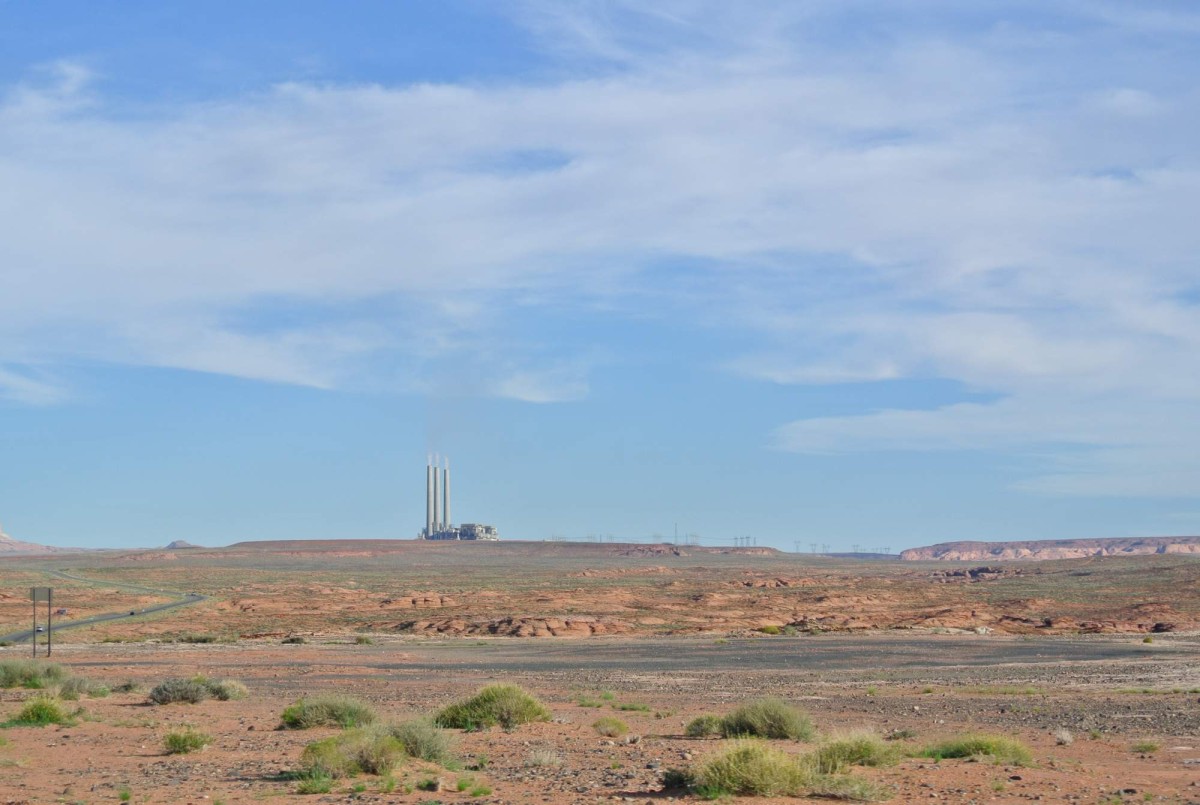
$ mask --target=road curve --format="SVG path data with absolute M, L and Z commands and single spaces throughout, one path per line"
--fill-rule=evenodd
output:
M 44 571 L 57 577 L 140 592 L 174 597 L 176 600 L 144 608 L 139 611 L 133 610 L 101 614 L 81 619 L 53 624 L 49 631 L 53 634 L 66 630 L 99 623 L 124 619 L 162 612 L 196 604 L 209 598 L 196 593 L 182 594 L 176 591 L 162 590 L 118 582 L 100 581 L 59 571 Z M 0 636 L 0 642 L 20 643 L 31 639 L 36 633 L 31 629 Z

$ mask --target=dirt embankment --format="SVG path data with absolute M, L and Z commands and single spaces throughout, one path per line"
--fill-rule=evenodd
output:
M 1152 538 L 1126 538 L 1007 542 L 976 542 L 968 541 L 944 543 L 931 546 L 908 549 L 900 553 L 899 558 L 906 561 L 997 561 L 1074 559 L 1101 556 L 1123 556 L 1161 554 L 1200 554 L 1200 537 L 1156 537 Z

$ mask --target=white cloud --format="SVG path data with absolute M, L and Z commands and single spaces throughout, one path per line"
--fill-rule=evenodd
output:
M 59 64 L 57 82 L 16 86 L 0 102 L 0 368 L 80 358 L 192 369 L 331 388 L 367 383 L 384 362 L 400 388 L 429 388 L 448 382 L 437 366 L 462 366 L 482 393 L 540 402 L 580 398 L 587 393 L 586 364 L 563 348 L 505 336 L 503 308 L 516 293 L 569 308 L 601 304 L 622 313 L 679 317 L 754 335 L 760 345 L 742 355 L 706 357 L 745 375 L 780 383 L 822 383 L 916 377 L 951 378 L 1000 398 L 997 403 L 799 421 L 780 430 L 781 447 L 817 451 L 958 448 L 1005 450 L 1035 444 L 1099 451 L 1096 471 L 1067 462 L 1029 483 L 1049 491 L 1145 494 L 1152 483 L 1136 463 L 1151 454 L 1187 494 L 1200 494 L 1186 450 L 1200 448 L 1200 436 L 1169 421 L 1200 400 L 1200 322 L 1194 301 L 1200 233 L 1191 220 L 1200 194 L 1200 165 L 1191 134 L 1200 122 L 1200 97 L 1172 71 L 1192 69 L 1128 32 L 1164 28 L 1166 16 L 1108 4 L 1067 5 L 1052 32 L 1013 15 L 1001 26 L 984 5 L 918 23 L 889 4 L 763 4 L 752 14 L 730 4 L 585 4 L 525 4 L 524 13 L 549 41 L 604 69 L 557 82 L 386 87 L 289 84 L 219 101 L 124 114 L 83 69 Z M 646 268 L 663 259 L 699 261 L 717 291 L 658 295 L 646 310 Z M 1132 66 L 1112 83 L 1097 69 L 1115 49 L 1126 49 Z M 285 324 L 272 320 L 276 306 L 318 311 Z M 1193 15 L 1177 15 L 1177 36 L 1195 36 Z M 0 387 L 21 387 L 11 368 Z M 855 25 L 881 14 L 877 28 Z

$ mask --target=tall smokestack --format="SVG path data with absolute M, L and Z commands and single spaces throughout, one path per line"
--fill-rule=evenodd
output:
M 448 458 L 443 457 L 442 483 L 442 507 L 443 519 L 444 527 L 448 529 L 452 523 L 450 513 L 450 498 L 449 465 Z
M 425 538 L 431 537 L 433 531 L 434 509 L 434 469 L 432 465 L 432 456 L 427 455 L 427 479 L 426 521 Z
M 438 454 L 435 453 L 432 467 L 433 487 L 433 499 L 432 497 L 433 508 L 434 530 L 438 532 L 442 530 L 441 524 L 438 519 L 440 514 L 439 493 L 439 475 L 438 466 L 440 462 Z

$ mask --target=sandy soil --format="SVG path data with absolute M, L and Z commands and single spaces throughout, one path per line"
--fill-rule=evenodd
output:
M 84 712 L 76 726 L 0 729 L 4 785 L 0 803 L 116 802 L 126 790 L 132 802 L 193 803 L 272 801 L 322 802 L 497 803 L 653 802 L 697 799 L 660 789 L 664 769 L 684 766 L 716 748 L 719 741 L 682 738 L 683 724 L 700 713 L 726 711 L 743 699 L 765 694 L 785 696 L 810 710 L 822 731 L 861 726 L 914 732 L 908 746 L 966 730 L 986 729 L 1020 737 L 1032 746 L 1037 763 L 1028 769 L 962 761 L 905 760 L 895 768 L 860 772 L 895 789 L 894 802 L 1121 801 L 1190 802 L 1200 800 L 1200 693 L 1130 693 L 1151 683 L 1158 690 L 1200 688 L 1200 638 L 1173 637 L 1149 646 L 1128 638 L 1090 637 L 1064 641 L 978 636 L 833 635 L 735 640 L 666 639 L 562 641 L 501 639 L 437 642 L 380 635 L 375 645 L 354 645 L 339 637 L 299 646 L 248 640 L 234 645 L 118 644 L 59 646 L 57 659 L 79 674 L 113 684 L 134 679 L 143 691 L 81 701 Z M 341 781 L 329 795 L 299 796 L 285 775 L 295 768 L 303 746 L 332 730 L 277 731 L 281 709 L 301 695 L 333 691 L 360 695 L 392 720 L 419 715 L 497 679 L 514 681 L 541 696 L 554 712 L 555 722 L 460 736 L 457 751 L 464 768 L 455 772 L 412 761 L 396 771 L 397 790 L 382 794 L 378 777 Z M 163 678 L 198 673 L 244 681 L 252 691 L 247 701 L 148 706 L 144 691 Z M 163 754 L 162 734 L 185 723 L 213 735 L 216 742 L 201 753 L 177 756 Z M 602 714 L 618 714 L 639 738 L 635 744 L 601 738 L 589 726 Z M 8 718 L 33 691 L 0 690 L 0 717 Z M 468 777 L 493 789 L 490 795 L 474 798 L 455 790 L 458 779 Z M 1074 744 L 1058 746 L 1052 733 L 1063 726 L 1075 733 Z M 404 791 L 429 778 L 439 780 L 443 791 Z M 1156 752 L 1139 754 L 1130 745 L 1147 738 L 1160 745 Z M 24 655 L 11 648 L 0 651 L 0 659 Z

